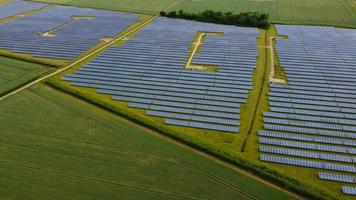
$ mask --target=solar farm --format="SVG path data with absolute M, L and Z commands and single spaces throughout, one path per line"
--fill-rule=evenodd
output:
M 98 93 L 112 95 L 112 100 L 127 101 L 129 107 L 145 109 L 147 115 L 152 116 L 165 117 L 165 124 L 238 133 L 239 127 L 239 110 L 240 104 L 246 103 L 248 91 L 252 88 L 252 72 L 255 67 L 257 54 L 256 41 L 258 34 L 258 30 L 249 28 L 236 28 L 189 22 L 181 20 L 158 18 L 157 20 L 145 28 L 122 46 L 109 48 L 85 66 L 74 73 L 67 75 L 63 79 L 71 82 L 73 86 L 91 87 L 97 89 Z M 188 48 L 197 31 L 204 32 L 221 31 L 224 36 L 208 36 L 199 54 L 194 57 L 193 63 L 199 64 L 218 65 L 220 68 L 218 72 L 195 71 L 183 69 L 189 53 Z
M 331 27 L 314 27 L 277 25 L 278 35 L 287 35 L 288 39 L 277 39 L 276 46 L 280 62 L 288 76 L 288 84 L 271 84 L 271 89 L 268 95 L 271 111 L 264 113 L 264 129 L 258 132 L 260 145 L 259 150 L 261 152 L 260 159 L 267 162 L 272 162 L 298 166 L 316 168 L 322 171 L 328 170 L 340 173 L 345 172 L 351 175 L 320 173 L 319 177 L 324 180 L 331 180 L 343 182 L 356 183 L 352 174 L 356 172 L 356 123 L 355 118 L 356 114 L 355 87 L 356 49 L 354 45 L 356 41 L 356 30 L 338 29 Z M 342 191 L 348 194 L 355 193 L 355 188 Z
M 150 0 L 143 2 L 122 0 L 118 1 L 46 0 L 31 1 L 19 0 L 0 0 L 0 178 L 2 182 L 0 189 L 0 199 L 203 199 L 290 200 L 301 199 L 350 200 L 356 197 L 356 32 L 352 18 L 356 16 L 355 2 L 349 0 L 331 1 L 322 5 L 320 0 L 304 4 L 311 9 L 304 13 L 291 0 L 277 1 L 237 1 L 227 7 L 229 0 L 218 2 L 209 1 Z M 214 8 L 224 12 L 233 9 L 237 12 L 262 11 L 272 16 L 270 28 L 246 27 L 173 18 L 158 13 L 181 9 L 196 13 L 206 8 Z M 327 9 L 335 9 L 343 19 L 331 19 L 332 14 L 323 18 L 316 13 L 310 13 L 319 6 Z M 277 12 L 270 7 L 282 7 L 288 5 L 295 15 Z
M 45 11 L 28 16 L 0 25 L 0 49 L 7 49 L 17 53 L 31 54 L 35 57 L 54 58 L 58 59 L 71 60 L 79 56 L 96 44 L 105 36 L 109 37 L 114 36 L 126 28 L 130 24 L 139 19 L 137 15 L 131 14 L 116 13 L 108 11 L 102 11 L 91 9 L 87 9 L 72 7 L 57 6 L 55 7 L 46 9 Z M 79 17 L 84 16 L 83 19 Z

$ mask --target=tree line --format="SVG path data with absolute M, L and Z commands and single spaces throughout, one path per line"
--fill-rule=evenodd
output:
M 179 12 L 174 11 L 168 12 L 163 12 L 165 11 L 160 12 L 160 16 L 164 17 L 173 18 L 177 18 L 205 22 L 220 24 L 231 25 L 251 27 L 256 27 L 266 29 L 270 26 L 269 18 L 269 14 L 261 14 L 257 12 L 244 12 L 237 14 L 230 12 L 225 12 L 225 13 L 218 11 L 206 10 L 202 12 L 196 13 L 188 13 L 181 10 L 177 11 Z

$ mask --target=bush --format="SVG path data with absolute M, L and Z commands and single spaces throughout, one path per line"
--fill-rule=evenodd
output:
M 256 27 L 266 29 L 270 26 L 269 18 L 269 14 L 260 14 L 257 12 L 245 12 L 237 14 L 230 12 L 223 13 L 219 11 L 218 12 L 210 10 L 206 10 L 197 14 L 184 12 L 183 10 L 179 10 L 178 13 L 176 11 L 172 11 L 168 13 L 161 11 L 160 15 L 164 17 L 174 18 L 178 18 L 197 21 L 213 23 L 219 24 L 234 25 L 239 26 Z
M 167 16 L 167 17 L 172 18 L 177 18 L 178 17 L 176 11 L 172 11 L 168 13 Z
M 160 14 L 160 16 L 164 17 L 167 16 L 167 13 L 163 11 L 161 11 Z

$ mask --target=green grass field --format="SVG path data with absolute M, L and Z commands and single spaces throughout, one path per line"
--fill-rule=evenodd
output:
M 34 79 L 42 74 L 52 70 L 51 68 L 43 66 L 44 65 L 35 64 L 21 61 L 9 58 L 4 57 L 0 57 L 0 95 L 5 93 Z
M 122 11 L 135 12 L 147 14 L 153 14 L 166 9 L 173 5 L 180 0 L 99 0 L 101 1 L 95 0 L 35 0 L 33 1 L 61 4 L 79 6 L 94 8 L 113 10 Z
M 324 24 L 348 26 L 352 26 L 356 27 L 356 12 L 346 0 L 268 0 L 218 0 L 220 1 L 212 0 L 184 0 L 183 2 L 175 6 L 172 10 L 178 10 L 182 9 L 189 12 L 197 12 L 209 9 L 220 11 L 244 12 L 249 11 L 256 11 L 269 14 L 273 22 L 300 24 L 298 23 L 307 24 Z
M 231 11 L 237 13 L 251 11 L 257 11 L 263 13 L 268 13 L 271 17 L 271 21 L 278 23 L 299 24 L 322 25 L 330 25 L 356 27 L 356 6 L 355 0 L 276 0 L 190 0 L 111 0 L 103 0 L 99 1 L 95 0 L 37 0 L 35 1 L 71 5 L 95 8 L 151 14 L 157 13 L 162 10 L 178 10 L 182 9 L 188 12 L 197 12 L 209 9 L 220 11 Z
M 2 199 L 109 199 L 272 199 L 294 199 L 294 197 L 245 175 L 229 166 L 202 155 L 114 115 L 41 84 L 3 101 L 0 105 L 0 126 L 1 130 L 0 139 L 0 174 L 1 180 L 0 195 Z

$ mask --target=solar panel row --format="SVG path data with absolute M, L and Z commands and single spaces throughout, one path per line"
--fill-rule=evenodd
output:
M 326 153 L 322 153 L 314 151 L 297 150 L 293 149 L 286 148 L 282 148 L 271 146 L 260 146 L 259 149 L 260 152 L 267 153 L 278 154 L 292 156 L 309 158 L 325 160 L 340 162 L 355 163 L 356 163 L 356 157 L 339 155 L 335 154 Z
M 345 172 L 356 173 L 356 167 L 351 165 L 339 164 L 322 162 L 310 160 L 301 159 L 289 157 L 276 156 L 272 155 L 262 154 L 260 156 L 260 160 L 263 161 L 282 164 L 299 166 L 303 167 L 307 167 L 320 169 L 336 171 Z
M 346 139 L 342 139 L 326 137 L 312 136 L 302 134 L 298 134 L 288 133 L 278 132 L 266 130 L 262 130 L 258 132 L 259 137 L 260 136 L 271 137 L 276 138 L 287 139 L 291 140 L 304 141 L 316 143 L 321 143 L 330 144 L 343 145 L 348 146 L 355 147 L 355 143 L 351 140 Z
M 264 144 L 278 146 L 289 147 L 293 148 L 306 149 L 313 150 L 330 152 L 348 154 L 352 155 L 356 155 L 356 148 L 350 148 L 341 146 L 337 146 L 325 145 L 311 143 L 301 142 L 297 142 L 286 140 L 275 139 L 265 138 L 260 137 L 259 139 L 259 143 Z
M 326 172 L 319 172 L 318 176 L 319 176 L 320 179 L 334 181 L 348 183 L 356 183 L 356 178 L 355 176 L 339 174 L 332 173 Z

